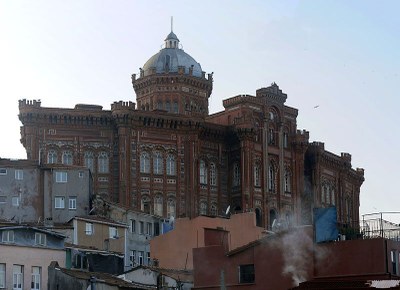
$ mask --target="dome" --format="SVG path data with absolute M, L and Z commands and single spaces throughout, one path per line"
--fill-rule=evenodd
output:
M 156 54 L 151 57 L 143 66 L 144 76 L 147 76 L 154 73 L 154 67 L 156 73 L 177 73 L 179 67 L 184 67 L 184 74 L 189 74 L 192 67 L 192 75 L 198 77 L 202 77 L 202 69 L 199 63 L 194 60 L 190 55 L 183 51 L 183 49 L 179 48 L 179 40 L 175 34 L 171 30 L 171 33 L 166 37 L 165 42 L 165 47 Z

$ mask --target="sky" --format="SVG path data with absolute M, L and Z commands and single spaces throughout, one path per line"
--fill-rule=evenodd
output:
M 215 0 L 190 1 L 78 0 L 63 1 L 47 0 L 0 0 L 0 114 L 1 134 L 0 157 L 25 159 L 26 155 L 20 140 L 20 122 L 18 118 L 18 99 L 41 100 L 43 107 L 71 108 L 80 103 L 101 105 L 108 111 L 114 101 L 136 101 L 131 82 L 131 73 L 137 73 L 147 60 L 160 50 L 164 40 L 171 30 L 171 16 L 173 16 L 173 30 L 179 38 L 184 50 L 200 63 L 205 72 L 214 74 L 214 87 L 210 102 L 209 112 L 213 113 L 223 110 L 222 100 L 241 94 L 255 95 L 256 90 L 276 82 L 288 96 L 286 105 L 299 109 L 297 126 L 310 132 L 310 141 L 324 142 L 326 150 L 339 155 L 342 151 L 352 154 L 352 167 L 365 168 L 365 181 L 361 188 L 360 214 L 375 212 L 400 211 L 400 194 L 395 181 L 400 179 L 398 147 L 400 143 L 398 107 L 400 103 L 399 85 L 400 79 L 400 1 L 394 0 L 371 1 L 367 0 L 336 1 L 266 0 L 255 1 Z

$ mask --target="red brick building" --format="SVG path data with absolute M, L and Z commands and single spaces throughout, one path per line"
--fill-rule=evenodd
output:
M 101 106 L 80 104 L 71 109 L 42 107 L 40 101 L 20 100 L 19 105 L 19 117 L 23 125 L 21 129 L 21 141 L 26 150 L 28 159 L 39 160 L 43 163 L 59 163 L 88 166 L 94 177 L 95 193 L 127 207 L 166 217 L 194 217 L 200 215 L 222 215 L 229 205 L 232 212 L 252 211 L 256 213 L 257 225 L 267 227 L 277 220 L 284 224 L 310 224 L 312 207 L 337 205 L 340 222 L 344 224 L 358 222 L 360 187 L 364 179 L 362 169 L 352 170 L 350 154 L 344 153 L 340 156 L 325 151 L 322 143 L 309 143 L 309 132 L 297 128 L 297 109 L 285 105 L 287 95 L 275 84 L 257 90 L 255 95 L 239 95 L 223 100 L 224 111 L 209 115 L 208 101 L 213 89 L 213 75 L 205 73 L 198 62 L 180 48 L 177 36 L 172 31 L 165 40 L 165 46 L 145 63 L 138 76 L 132 74 L 132 84 L 136 94 L 136 103 L 118 101 L 113 103 L 110 110 L 104 110 Z

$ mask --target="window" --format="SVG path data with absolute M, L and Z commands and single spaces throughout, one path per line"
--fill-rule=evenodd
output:
M 176 175 L 176 166 L 175 157 L 171 154 L 167 156 L 167 163 L 166 165 L 167 175 L 174 176 Z
M 14 231 L 10 230 L 4 230 L 6 231 L 2 231 L 2 242 L 9 243 L 13 243 L 14 241 Z
M 92 223 L 86 223 L 85 231 L 86 235 L 93 235 L 94 233 L 94 227 Z
M 274 168 L 271 164 L 268 169 L 268 188 L 270 191 L 274 191 L 275 189 L 275 173 Z
M 270 128 L 268 131 L 268 144 L 273 145 L 274 145 L 275 142 L 274 137 L 274 129 Z
M 291 174 L 289 170 L 287 168 L 285 171 L 284 182 L 284 186 L 285 192 L 289 193 L 290 191 L 291 193 Z
M 32 268 L 32 272 L 31 276 L 32 276 L 31 286 L 31 290 L 40 290 L 41 284 L 41 267 L 33 266 Z
M 233 186 L 239 186 L 240 184 L 240 168 L 238 163 L 235 163 L 233 169 Z
M 72 210 L 76 210 L 77 197 L 73 196 L 75 197 L 69 197 L 69 209 Z
M 35 243 L 36 245 L 45 246 L 46 244 L 46 235 L 42 233 L 35 233 Z
M 139 234 L 144 234 L 144 223 L 145 222 L 141 221 L 139 223 Z
M 254 264 L 251 264 L 247 265 L 240 265 L 239 268 L 239 283 L 254 283 L 255 281 L 255 277 Z
M 149 222 L 147 224 L 147 230 L 146 234 L 148 235 L 152 235 L 153 228 L 153 224 Z
M 217 206 L 214 204 L 212 204 L 210 208 L 210 215 L 215 216 L 217 215 Z
M 5 196 L 0 196 L 0 205 L 2 203 L 6 203 L 6 201 L 7 197 Z
M 56 182 L 59 183 L 66 183 L 67 181 L 67 172 L 63 171 L 56 171 Z
M 200 215 L 207 215 L 207 203 L 205 202 L 201 202 L 200 205 Z
M 167 209 L 167 218 L 175 217 L 176 214 L 175 213 L 176 208 L 175 204 L 175 200 L 171 198 L 171 199 L 168 200 Z
M 115 227 L 111 227 L 110 225 L 109 230 L 109 238 L 112 239 L 118 239 L 119 237 L 118 233 L 118 229 Z
M 136 221 L 132 219 L 130 221 L 130 229 L 131 233 L 135 233 L 136 231 Z
M 108 156 L 106 152 L 100 152 L 99 156 L 98 157 L 98 172 L 101 173 L 108 173 L 109 171 L 109 160 Z
M 179 103 L 175 102 L 173 104 L 173 111 L 174 113 L 178 113 L 178 104 Z
M 283 137 L 283 146 L 284 148 L 288 148 L 288 133 L 286 132 L 284 132 Z
M 62 163 L 66 165 L 72 165 L 73 163 L 73 156 L 71 151 L 64 151 L 62 155 Z
M 151 259 L 150 252 L 147 252 L 146 255 L 146 261 L 147 265 L 150 265 L 151 263 Z
M 392 274 L 397 275 L 398 265 L 397 266 L 398 262 L 396 252 L 396 250 L 391 250 L 391 258 L 392 270 Z
M 0 266 L 0 288 L 5 288 L 6 286 L 6 278 L 5 280 L 6 274 L 6 265 L 3 263 L 1 263 Z
M 58 196 L 60 197 L 55 197 L 55 208 L 58 209 L 64 209 L 65 207 L 65 197 L 62 197 Z
M 19 206 L 19 202 L 20 200 L 19 196 L 16 196 L 12 197 L 12 205 L 18 207 Z
M 200 160 L 200 183 L 203 184 L 207 184 L 207 172 L 206 165 L 204 160 Z
M 162 156 L 160 152 L 155 152 L 153 156 L 153 173 L 156 174 L 163 174 L 163 161 Z
M 217 172 L 215 163 L 211 163 L 210 166 L 210 185 L 215 186 L 217 185 Z
M 172 111 L 171 110 L 171 105 L 169 101 L 167 101 L 165 105 L 165 110 L 168 112 Z
M 159 216 L 163 216 L 163 199 L 161 195 L 157 195 L 154 199 L 154 214 Z
M 50 150 L 48 153 L 47 159 L 47 163 L 52 164 L 57 163 L 57 152 L 54 150 Z
M 254 167 L 254 186 L 256 187 L 260 187 L 260 167 L 257 163 Z
M 143 152 L 141 155 L 140 160 L 140 172 L 143 173 L 150 173 L 150 161 L 149 154 L 147 152 Z
M 134 266 L 136 262 L 136 251 L 134 250 L 130 250 L 129 257 L 131 264 L 131 266 Z
M 144 261 L 144 253 L 143 251 L 139 251 L 138 256 L 138 261 L 139 265 L 143 265 Z
M 22 290 L 23 288 L 23 266 L 21 265 L 13 265 L 13 290 Z
M 7 175 L 7 169 L 5 168 L 0 168 L 0 175 Z
M 84 158 L 84 163 L 85 167 L 86 167 L 92 172 L 94 172 L 94 157 L 93 152 L 91 152 L 87 151 L 86 153 L 85 151 Z
M 23 180 L 23 172 L 24 174 L 23 170 L 21 170 L 17 169 L 16 171 L 15 169 L 15 179 L 18 180 Z
M 157 222 L 155 223 L 154 224 L 154 236 L 158 236 L 160 233 L 160 226 L 158 222 Z
M 150 198 L 147 196 L 143 196 L 141 202 L 141 210 L 146 213 L 150 214 Z

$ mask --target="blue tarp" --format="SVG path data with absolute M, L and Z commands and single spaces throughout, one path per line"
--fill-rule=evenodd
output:
M 315 208 L 314 211 L 315 235 L 315 239 L 316 243 L 337 240 L 338 236 L 337 223 L 337 216 L 336 207 L 330 207 L 328 208 Z
M 163 222 L 162 225 L 162 234 L 164 234 L 172 230 L 173 228 L 173 223 L 165 222 Z

